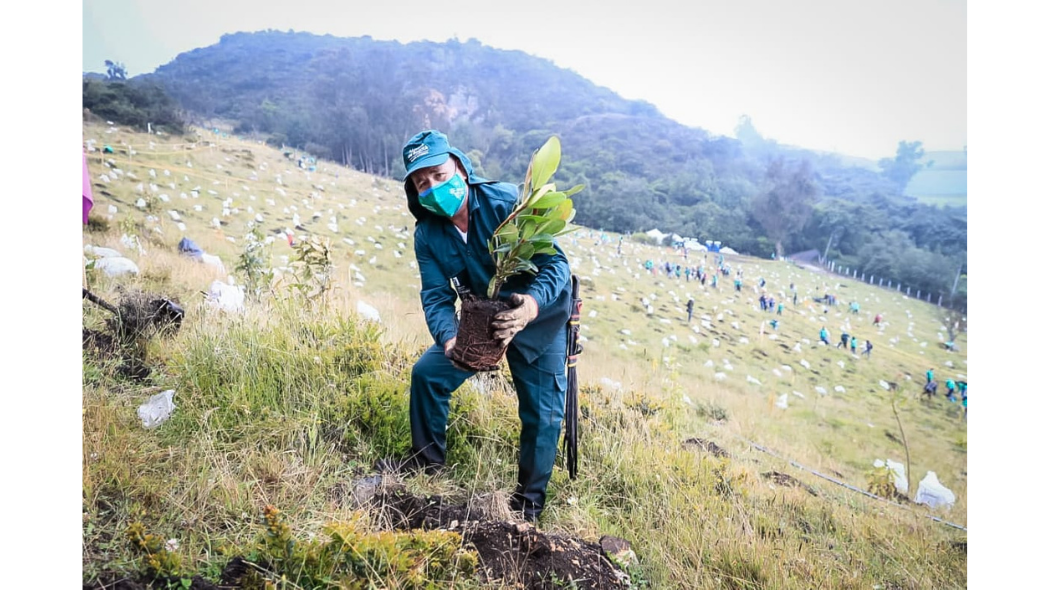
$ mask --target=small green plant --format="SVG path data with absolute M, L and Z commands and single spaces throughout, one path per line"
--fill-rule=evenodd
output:
M 332 260 L 330 239 L 313 235 L 297 242 L 293 247 L 296 253 L 296 259 L 291 264 L 295 280 L 291 285 L 307 300 L 324 302 L 332 286 L 332 278 L 334 267 Z
M 607 556 L 613 563 L 616 567 L 629 576 L 630 584 L 630 588 L 649 588 L 650 584 L 643 569 L 636 559 L 624 559 L 611 554 Z M 575 581 L 570 581 L 573 583 L 572 587 L 575 588 Z
M 713 401 L 703 401 L 698 403 L 696 412 L 700 417 L 710 419 L 716 421 L 724 421 L 728 419 L 728 413 L 725 408 Z
M 363 588 L 382 587 L 415 588 L 448 587 L 458 580 L 472 579 L 478 563 L 477 555 L 463 549 L 461 535 L 449 531 L 367 532 L 357 516 L 351 521 L 329 523 L 322 528 L 328 538 L 300 542 L 294 538 L 282 512 L 271 504 L 263 509 L 262 517 L 264 529 L 255 551 L 251 556 L 257 566 L 241 582 L 241 586 L 323 588 Z
M 880 467 L 874 467 L 866 473 L 867 485 L 867 491 L 884 498 L 897 500 L 905 497 L 898 490 L 895 483 L 896 476 L 896 472 L 887 465 Z
M 365 375 L 356 380 L 341 404 L 341 422 L 351 427 L 346 429 L 344 437 L 348 442 L 370 447 L 379 456 L 394 456 L 407 452 L 411 434 L 407 413 L 401 410 L 409 405 L 407 388 L 402 381 L 388 377 L 372 375 Z
M 137 235 L 137 231 L 139 226 L 138 222 L 131 216 L 127 215 L 122 218 L 118 225 L 119 228 L 122 234 L 131 236 L 132 235 Z
M 268 247 L 265 243 L 264 237 L 257 227 L 252 225 L 245 237 L 246 241 L 244 249 L 240 255 L 235 270 L 241 274 L 246 288 L 246 294 L 256 300 L 260 299 L 269 288 L 273 277 L 273 271 L 270 265 Z
M 129 525 L 126 531 L 126 535 L 134 547 L 143 552 L 142 563 L 150 576 L 155 577 L 177 577 L 181 575 L 181 557 L 169 549 L 167 543 L 159 536 L 146 533 L 145 526 L 140 522 L 136 521 Z
M 566 229 L 576 214 L 570 197 L 583 189 L 583 185 L 577 185 L 565 191 L 558 191 L 554 183 L 547 183 L 560 164 L 561 152 L 560 141 L 555 137 L 550 137 L 532 156 L 516 205 L 506 220 L 497 227 L 488 243 L 488 249 L 495 263 L 496 270 L 489 284 L 487 295 L 489 299 L 494 299 L 505 281 L 513 275 L 523 272 L 534 274 L 538 269 L 531 259 L 537 254 L 555 254 L 554 241 L 557 236 L 572 232 L 574 228 Z

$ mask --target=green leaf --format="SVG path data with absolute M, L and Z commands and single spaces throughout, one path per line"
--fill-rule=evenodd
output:
M 556 170 L 559 164 L 561 155 L 561 149 L 560 142 L 556 136 L 552 136 L 533 155 L 530 165 L 532 176 L 533 186 L 537 185 L 544 186 Z
M 549 220 L 540 226 L 537 233 L 542 233 L 555 235 L 564 229 L 566 222 L 559 218 L 555 218 Z
M 546 194 L 541 198 L 529 204 L 529 207 L 536 209 L 548 209 L 556 206 L 566 201 L 566 197 L 564 193 L 560 192 L 552 192 Z
M 495 237 L 501 242 L 513 242 L 518 240 L 519 234 L 517 226 L 513 224 L 508 224 L 499 230 Z
M 556 213 L 555 211 L 554 216 L 568 223 L 571 219 L 575 210 L 571 200 L 567 199 L 558 203 Z
M 516 257 L 522 261 L 527 262 L 534 255 L 535 249 L 533 245 L 527 242 L 522 242 L 517 250 Z
M 554 239 L 554 235 L 547 233 L 537 233 L 530 242 L 546 242 L 553 243 Z
M 515 268 L 515 272 L 520 272 L 524 271 L 533 273 L 538 272 L 538 267 L 533 263 L 531 261 L 523 260 Z
M 533 168 L 533 162 L 531 159 L 529 164 L 519 198 L 519 202 L 524 202 L 524 200 L 531 196 L 533 183 L 532 184 Z
M 535 254 L 557 255 L 558 251 L 552 246 L 546 246 L 548 247 L 536 248 Z
M 513 247 L 513 243 L 505 243 L 494 249 L 490 248 L 493 254 L 497 254 L 510 252 Z
M 539 224 L 533 221 L 525 221 L 519 225 L 520 229 L 520 239 L 524 241 L 529 240 L 530 237 L 536 233 L 539 227 Z
M 556 187 L 553 183 L 549 183 L 540 187 L 531 195 L 528 198 L 520 207 L 525 209 L 533 207 L 532 203 L 537 201 L 547 194 L 556 191 Z
M 585 188 L 585 185 L 579 184 L 565 191 L 564 192 L 568 198 L 575 194 L 579 192 Z
M 553 239 L 547 239 L 541 236 L 541 239 L 533 239 L 528 242 L 536 249 L 551 247 L 554 243 Z

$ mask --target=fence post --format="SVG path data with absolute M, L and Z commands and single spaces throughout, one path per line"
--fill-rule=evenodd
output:
M 921 290 L 917 290 L 916 299 L 920 299 L 921 301 Z
M 869 275 L 869 284 L 873 284 L 874 280 L 874 276 L 873 275 Z
M 865 274 L 863 273 L 861 273 L 861 281 L 862 283 L 865 279 Z
M 910 298 L 910 286 L 906 288 L 906 293 Z
M 898 280 L 897 289 L 897 291 L 900 292 L 901 288 L 901 284 Z
M 937 304 L 939 308 L 942 304 L 943 294 L 939 294 L 938 302 Z
M 880 277 L 879 287 L 882 287 L 883 285 L 883 278 Z
M 927 298 L 927 302 L 930 303 L 931 301 L 932 296 L 932 292 L 928 292 Z

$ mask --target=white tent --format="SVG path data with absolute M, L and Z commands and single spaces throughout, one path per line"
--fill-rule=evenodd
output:
M 720 252 L 726 254 L 734 255 L 738 255 L 738 252 L 737 252 L 731 248 L 727 247 L 720 249 Z
M 655 228 L 644 233 L 649 236 L 657 240 L 657 242 L 662 242 L 670 234 L 664 233 L 659 230 Z

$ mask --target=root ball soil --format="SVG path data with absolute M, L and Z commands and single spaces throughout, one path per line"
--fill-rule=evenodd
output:
M 475 297 L 466 297 L 462 303 L 460 323 L 455 345 L 451 352 L 452 360 L 477 371 L 488 371 L 496 369 L 506 350 L 500 343 L 492 338 L 491 324 L 496 314 L 509 308 L 507 302 Z

